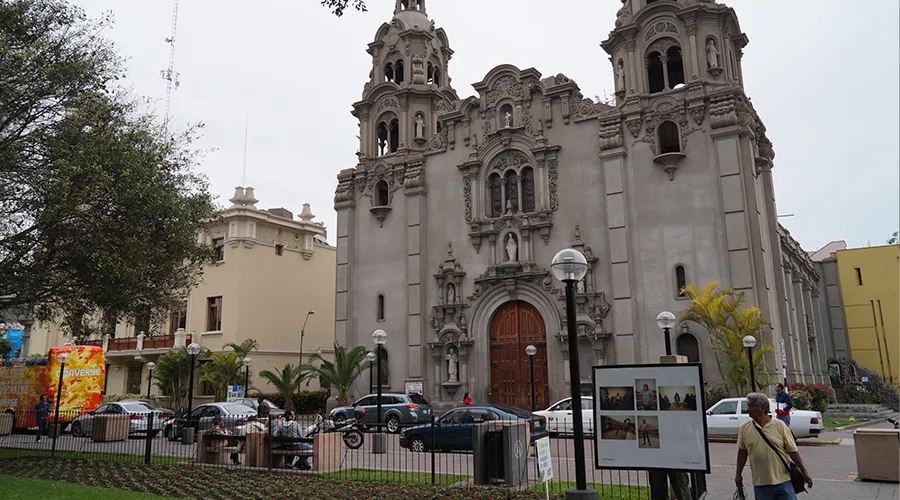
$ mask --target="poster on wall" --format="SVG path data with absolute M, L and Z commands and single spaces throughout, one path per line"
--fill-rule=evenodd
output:
M 710 472 L 709 456 L 703 398 L 702 368 L 699 363 L 682 364 L 620 365 L 593 366 L 594 421 L 598 438 L 594 440 L 596 469 L 660 469 Z
M 406 394 L 416 394 L 423 395 L 424 386 L 422 381 L 405 381 L 405 390 Z

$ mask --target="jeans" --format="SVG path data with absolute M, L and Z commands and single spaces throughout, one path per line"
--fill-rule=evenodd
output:
M 789 481 L 787 482 L 775 485 L 754 486 L 754 494 L 756 500 L 797 500 L 797 497 L 793 488 L 792 483 Z
M 782 417 L 779 416 L 775 418 L 777 418 L 787 425 L 789 428 L 791 423 L 791 419 L 790 415 L 786 415 Z
M 286 444 L 281 447 L 282 449 L 295 450 L 308 451 L 313 450 L 312 444 L 304 443 L 292 443 L 290 444 Z M 295 466 L 297 461 L 296 459 L 299 458 L 304 468 L 311 467 L 308 461 L 309 457 L 303 456 L 305 457 L 292 457 L 295 459 L 288 465 Z
M 37 418 L 38 430 L 38 435 L 37 439 L 39 440 L 41 435 L 47 435 L 48 425 L 48 420 L 45 416 L 44 418 L 39 417 Z

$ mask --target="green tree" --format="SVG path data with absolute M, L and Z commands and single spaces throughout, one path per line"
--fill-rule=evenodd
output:
M 4 338 L 0 338 L 0 358 L 5 358 L 9 357 L 12 351 L 12 344 L 8 339 Z
M 348 405 L 348 392 L 364 368 L 363 364 L 366 358 L 367 351 L 362 345 L 349 350 L 345 347 L 334 343 L 334 362 L 328 361 L 318 354 L 312 355 L 309 364 L 303 366 L 307 373 L 312 374 L 336 390 L 337 394 L 336 398 L 339 405 Z
M 239 344 L 235 343 L 229 343 L 224 346 L 233 350 L 235 354 L 239 356 L 241 360 L 249 355 L 253 351 L 257 350 L 259 345 L 258 341 L 249 338 L 244 340 Z
M 32 305 L 38 320 L 62 318 L 64 328 L 77 342 L 99 331 L 90 320 L 96 311 L 134 321 L 152 314 L 159 319 L 180 303 L 199 280 L 201 266 L 212 257 L 212 248 L 197 243 L 197 235 L 216 214 L 205 179 L 192 171 L 201 153 L 191 148 L 200 126 L 171 135 L 156 117 L 145 112 L 143 104 L 116 86 L 125 66 L 101 32 L 109 28 L 109 19 L 90 20 L 81 9 L 63 0 L 9 0 L 0 3 L 0 131 L 0 259 L 0 294 L 15 294 L 8 306 Z
M 757 345 L 753 351 L 753 360 L 754 372 L 758 389 L 772 384 L 775 379 L 774 372 L 764 359 L 764 355 L 774 352 L 774 347 L 759 340 L 761 330 L 765 323 L 758 308 L 746 306 L 746 293 L 732 290 L 719 288 L 721 283 L 713 282 L 702 288 L 692 285 L 685 287 L 683 292 L 691 301 L 690 307 L 681 314 L 680 320 L 696 322 L 705 328 L 715 355 L 715 361 L 728 389 L 739 395 L 745 394 L 750 391 L 749 364 L 742 342 L 743 337 L 750 335 L 757 338 Z
M 892 236 L 887 240 L 887 244 L 891 245 L 896 244 L 900 241 L 900 232 L 896 231 L 892 234 Z
M 212 385 L 217 401 L 224 401 L 227 396 L 227 386 L 232 385 L 240 385 L 243 381 L 243 366 L 242 362 L 243 358 L 236 353 L 217 353 L 210 356 L 206 363 L 203 364 L 199 381 L 208 383 Z
M 344 11 L 349 7 L 362 12 L 367 12 L 367 8 L 364 0 L 322 0 L 321 4 L 331 10 L 333 14 L 339 17 L 343 15 Z
M 191 357 L 186 348 L 182 347 L 168 351 L 160 357 L 153 371 L 153 377 L 156 381 L 155 385 L 159 388 L 163 395 L 170 398 L 172 408 L 177 411 L 187 407 L 187 401 L 191 363 Z M 209 353 L 208 349 L 202 349 L 196 358 L 197 362 L 208 357 Z
M 281 369 L 275 368 L 274 372 L 269 370 L 260 371 L 258 375 L 267 380 L 275 389 L 278 394 L 284 398 L 285 404 L 285 410 L 293 410 L 292 396 L 298 392 L 300 385 L 306 377 L 306 375 L 300 366 L 288 363 Z

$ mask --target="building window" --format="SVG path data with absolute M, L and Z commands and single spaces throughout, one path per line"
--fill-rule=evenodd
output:
M 275 247 L 275 255 L 278 256 L 282 256 L 284 252 L 284 245 L 280 244 L 276 244 Z
M 657 51 L 648 55 L 647 64 L 649 89 L 649 93 L 653 94 L 665 90 L 665 80 L 663 64 L 660 58 L 660 55 Z
M 506 198 L 506 206 L 503 208 L 508 208 L 513 213 L 519 213 L 518 190 L 518 178 L 515 171 L 508 171 L 505 176 Z
M 863 281 L 861 272 L 861 268 L 855 268 L 856 277 L 858 285 L 861 286 L 863 285 Z
M 501 177 L 497 174 L 492 174 L 490 177 L 490 204 L 491 202 L 490 214 L 492 218 L 501 217 L 503 210 L 503 191 Z
M 681 47 L 672 44 L 664 53 L 655 50 L 647 55 L 646 61 L 648 76 L 649 93 L 656 93 L 682 87 L 685 81 Z
M 685 297 L 684 289 L 687 285 L 686 280 L 686 274 L 684 266 L 678 264 L 675 268 L 676 294 L 679 297 Z
M 667 75 L 668 79 L 667 84 L 667 88 L 673 89 L 678 88 L 679 85 L 683 85 L 685 81 L 681 47 L 673 46 L 666 51 L 667 60 L 665 63 L 667 70 Z
M 676 339 L 676 351 L 679 355 L 686 356 L 689 362 L 695 363 L 700 362 L 700 357 L 699 344 L 696 337 L 689 333 L 683 333 Z
M 141 387 L 142 383 L 142 365 L 128 365 L 127 368 L 126 388 L 125 389 L 127 394 L 139 394 L 144 392 Z
M 214 331 L 217 332 L 222 330 L 222 316 L 223 298 L 220 296 L 216 297 L 208 297 L 207 318 L 207 331 Z
M 172 311 L 170 318 L 170 325 L 169 334 L 172 335 L 179 329 L 186 329 L 187 310 L 188 304 L 186 301 L 176 309 Z
M 375 206 L 384 207 L 389 205 L 389 188 L 387 183 L 385 180 L 381 180 L 376 184 L 375 188 L 376 198 L 375 202 Z
M 677 125 L 670 121 L 665 121 L 659 125 L 658 130 L 660 154 L 672 153 L 676 153 L 680 152 L 680 148 L 679 131 Z
M 218 237 L 220 238 L 214 238 L 212 241 L 214 247 L 214 251 L 215 261 L 218 262 L 224 261 L 224 238 Z
M 378 155 L 382 156 L 387 154 L 396 152 L 399 148 L 399 123 L 397 118 L 379 122 L 377 129 L 377 141 Z
M 377 298 L 377 313 L 376 317 L 377 321 L 385 321 L 385 298 L 383 294 L 379 294 Z
M 523 212 L 529 213 L 534 212 L 536 207 L 535 200 L 535 195 L 534 176 L 533 169 L 529 167 L 522 168 L 521 178 L 522 198 Z

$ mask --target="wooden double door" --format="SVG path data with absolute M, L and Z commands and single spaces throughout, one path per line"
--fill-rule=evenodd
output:
M 529 358 L 525 350 L 528 345 L 534 345 L 537 349 L 534 359 L 535 399 L 536 410 L 546 409 L 549 405 L 549 394 L 547 362 L 546 331 L 544 321 L 535 307 L 524 301 L 513 301 L 505 304 L 496 311 L 490 323 L 490 383 L 491 403 L 509 405 L 531 411 L 531 372 Z

